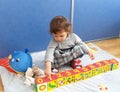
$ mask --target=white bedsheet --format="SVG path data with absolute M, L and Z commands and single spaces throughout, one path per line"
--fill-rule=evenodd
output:
M 53 92 L 120 92 L 120 67 L 119 69 L 105 73 L 101 74 L 98 75 L 93 77 L 86 80 L 84 80 L 74 83 L 64 86 L 54 89 Z M 33 92 L 33 86 L 31 87 L 24 85 L 25 78 L 23 77 L 21 78 L 14 74 L 9 72 L 3 67 L 0 66 L 0 74 L 2 78 L 3 83 L 5 91 L 6 92 Z M 95 60 L 91 61 L 88 55 L 84 55 L 82 59 L 80 60 L 82 60 L 82 64 L 83 66 L 94 63 L 95 62 L 108 59 L 114 58 L 118 60 L 119 62 L 120 60 L 120 59 L 117 58 L 111 55 L 97 47 L 98 46 L 92 45 L 94 47 L 98 49 L 98 50 L 95 54 Z M 44 69 L 44 59 L 45 51 L 41 51 L 39 52 L 31 53 L 33 59 L 34 65 L 38 66 L 42 69 Z M 67 67 L 60 68 L 62 69 L 66 69 L 71 68 L 67 66 Z M 103 89 L 104 90 L 100 90 L 101 86 Z M 105 89 L 106 87 L 107 89 L 107 90 Z

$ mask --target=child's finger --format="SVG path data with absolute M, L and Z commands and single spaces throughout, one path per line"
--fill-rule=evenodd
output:
M 95 59 L 93 54 L 91 57 L 92 61 L 93 60 Z
M 47 77 L 51 80 L 52 80 L 51 75 L 52 74 L 45 73 L 46 77 Z
M 49 76 L 50 80 L 52 80 L 51 73 Z

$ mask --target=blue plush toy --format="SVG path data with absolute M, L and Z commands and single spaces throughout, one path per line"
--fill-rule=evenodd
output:
M 27 67 L 32 67 L 32 58 L 30 54 L 29 55 L 28 50 L 24 51 L 26 52 L 20 51 L 14 51 L 14 53 L 13 53 L 11 58 L 10 61 L 10 65 L 12 68 L 13 69 L 17 72 L 27 72 L 25 71 L 29 68 Z

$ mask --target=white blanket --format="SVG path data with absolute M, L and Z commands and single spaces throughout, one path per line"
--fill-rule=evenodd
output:
M 120 86 L 119 88 L 120 80 L 120 67 L 119 69 L 112 71 L 106 73 L 100 74 L 91 78 L 74 83 L 57 88 L 52 91 L 55 92 L 120 92 Z M 4 67 L 0 67 L 0 74 L 2 78 L 3 83 L 5 91 L 6 92 L 33 92 L 33 86 L 31 87 L 24 85 L 25 78 L 23 77 L 21 78 L 14 74 L 7 71 Z M 102 60 L 111 59 L 113 58 L 119 61 L 120 61 L 120 59 L 117 58 L 102 50 L 95 45 L 91 45 L 94 47 L 98 49 L 98 50 L 95 54 L 95 60 L 91 61 L 88 55 L 84 55 L 82 59 L 82 64 L 83 66 L 91 64 Z M 44 70 L 44 59 L 45 51 L 41 51 L 39 52 L 31 53 L 33 59 L 34 65 L 39 67 Z M 70 69 L 69 65 L 68 67 L 65 66 L 60 69 Z

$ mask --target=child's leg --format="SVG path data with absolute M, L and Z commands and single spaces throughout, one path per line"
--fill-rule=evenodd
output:
M 58 67 L 57 68 L 60 67 L 68 63 L 69 62 L 68 57 L 69 56 L 70 56 L 68 52 L 58 49 L 56 49 L 54 53 L 54 60 L 53 67 L 56 67 L 54 68 Z
M 70 62 L 70 65 L 73 69 L 78 68 L 82 68 L 82 66 L 80 58 L 73 60 Z
M 83 51 L 79 45 L 76 45 L 73 47 L 62 50 L 60 49 L 56 49 L 54 53 L 54 58 L 55 56 L 54 60 L 53 67 L 57 67 L 57 68 L 62 66 L 68 63 L 70 63 L 70 61 L 74 60 L 83 56 L 84 52 Z
M 81 57 L 85 54 L 84 53 L 80 46 L 78 45 L 76 45 L 72 50 L 73 58 L 74 59 L 70 61 L 70 66 L 73 68 L 81 68 L 82 66 L 80 58 L 83 58 Z

